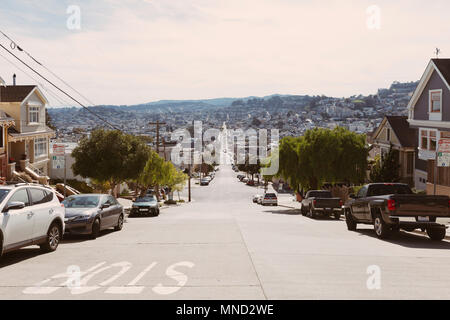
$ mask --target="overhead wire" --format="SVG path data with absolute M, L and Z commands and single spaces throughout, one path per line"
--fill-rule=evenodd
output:
M 32 67 L 27 63 L 21 59 L 2 44 L 0 44 L 1 49 L 2 48 L 41 78 L 47 82 L 56 89 L 75 102 L 99 119 L 114 129 L 121 131 L 123 131 L 99 115 L 91 110 L 77 99 L 65 91 L 48 79 L 43 75 Z M 30 54 L 24 50 L 13 40 L 2 31 L 0 29 L 0 33 L 7 38 L 11 42 L 10 46 L 12 50 L 17 49 L 22 52 L 25 52 L 34 62 L 43 67 L 61 81 L 65 84 L 71 88 L 86 100 L 89 100 L 83 96 L 76 90 L 66 82 L 52 72 Z

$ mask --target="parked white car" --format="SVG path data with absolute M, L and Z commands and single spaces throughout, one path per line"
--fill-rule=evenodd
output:
M 4 253 L 9 252 L 24 247 L 32 245 L 39 245 L 44 252 L 48 252 L 55 251 L 62 238 L 65 226 L 64 223 L 65 209 L 58 199 L 53 189 L 40 185 L 22 183 L 22 184 L 0 186 L 0 256 Z
M 263 197 L 261 201 L 261 203 L 263 206 L 270 205 L 277 206 L 278 204 L 277 195 L 274 193 L 266 193 Z

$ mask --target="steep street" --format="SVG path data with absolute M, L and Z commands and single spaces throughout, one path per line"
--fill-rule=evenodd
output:
M 54 253 L 41 255 L 38 248 L 30 247 L 6 255 L 0 263 L 0 299 L 240 299 L 324 299 L 449 298 L 450 276 L 448 272 L 450 242 L 433 243 L 426 236 L 402 232 L 390 241 L 379 241 L 368 226 L 354 232 L 347 231 L 345 221 L 313 220 L 299 215 L 298 211 L 284 207 L 264 207 L 251 203 L 251 197 L 258 191 L 239 182 L 230 167 L 223 165 L 209 187 L 193 186 L 193 203 L 165 209 L 158 218 L 129 218 L 121 232 L 104 232 L 101 237 L 94 241 L 79 237 L 68 237 Z M 369 277 L 367 271 L 369 266 L 378 266 L 381 273 L 381 290 L 369 290 L 366 283 Z M 280 202 L 289 203 L 290 196 L 280 194 Z M 77 276 L 77 265 L 82 272 L 90 271 Z

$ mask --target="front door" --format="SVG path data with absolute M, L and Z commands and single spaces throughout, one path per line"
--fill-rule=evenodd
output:
M 47 234 L 51 218 L 53 213 L 51 201 L 53 197 L 53 193 L 47 193 L 43 190 L 38 188 L 29 188 L 32 204 L 31 208 L 33 213 L 35 217 L 35 221 L 33 229 L 33 239 L 41 238 L 46 236 Z
M 32 239 L 33 230 L 35 218 L 30 209 L 30 202 L 27 191 L 26 189 L 16 190 L 9 200 L 8 203 L 20 201 L 26 204 L 25 208 L 17 210 L 9 210 L 3 213 L 3 219 L 2 223 L 4 231 L 4 248 L 7 249 L 18 246 Z

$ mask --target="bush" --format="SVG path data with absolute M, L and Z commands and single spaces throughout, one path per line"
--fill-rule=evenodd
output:
M 166 200 L 164 203 L 164 204 L 169 205 L 175 205 L 178 203 L 174 200 Z

